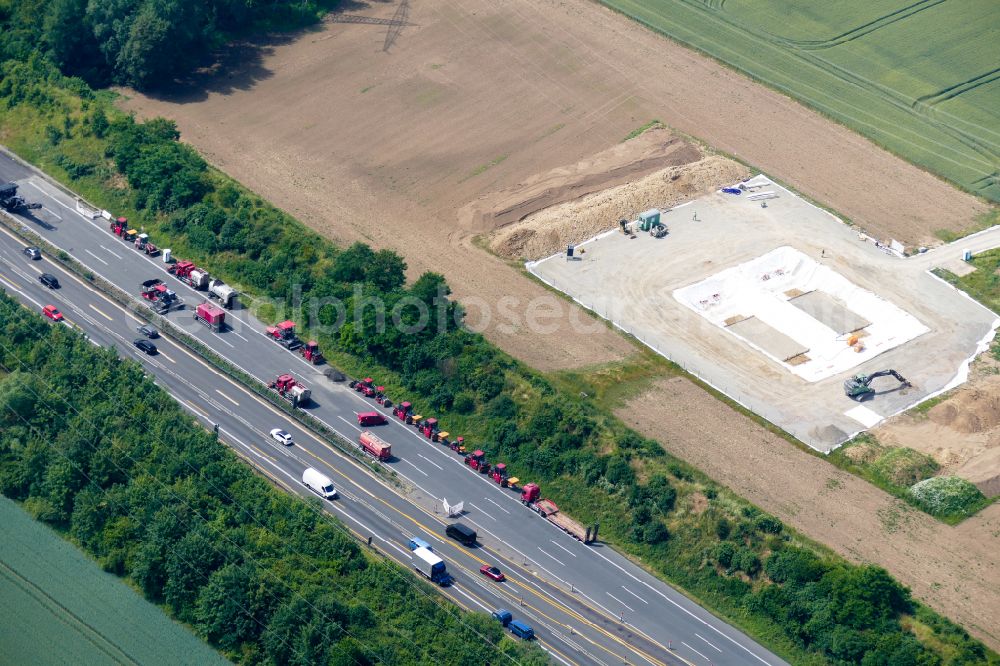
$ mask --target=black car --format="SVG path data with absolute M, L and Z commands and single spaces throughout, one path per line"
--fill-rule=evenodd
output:
M 150 325 L 145 324 L 136 327 L 137 332 L 142 334 L 151 339 L 159 336 L 157 329 Z
M 39 277 L 40 282 L 44 285 L 52 289 L 56 289 L 61 288 L 58 279 L 54 276 L 50 274 L 46 273 L 42 273 Z
M 149 355 L 157 354 L 157 348 L 155 344 L 146 339 L 141 339 L 141 338 L 133 341 L 134 346 Z
M 31 259 L 36 260 L 41 259 L 41 253 L 38 247 L 29 246 L 24 248 L 23 253 Z

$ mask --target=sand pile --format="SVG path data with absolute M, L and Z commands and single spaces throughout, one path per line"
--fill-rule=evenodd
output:
M 961 433 L 981 433 L 1000 425 L 1000 395 L 995 391 L 987 391 L 978 389 L 958 393 L 952 398 L 933 407 L 928 414 L 930 419 L 936 423 L 949 427 Z
M 534 175 L 513 186 L 481 196 L 458 211 L 459 226 L 474 232 L 490 232 L 510 224 L 519 222 L 544 209 L 638 180 L 667 167 L 693 163 L 702 158 L 702 151 L 699 147 L 661 127 L 656 127 L 577 162 Z
M 547 208 L 492 233 L 490 237 L 490 249 L 503 257 L 531 260 L 545 258 L 570 244 L 580 242 L 609 229 L 616 228 L 620 219 L 635 219 L 639 212 L 655 207 L 665 209 L 748 177 L 751 173 L 747 167 L 722 156 L 711 155 L 691 163 L 668 167 L 629 183 L 584 196 L 580 198 Z
M 948 399 L 930 409 L 926 417 L 908 414 L 892 420 L 874 431 L 879 441 L 886 446 L 907 446 L 931 455 L 942 467 L 941 474 L 954 474 L 975 483 L 986 496 L 1000 495 L 1000 375 L 991 372 L 998 366 L 987 353 L 975 362 L 977 370 L 968 384 L 955 391 Z

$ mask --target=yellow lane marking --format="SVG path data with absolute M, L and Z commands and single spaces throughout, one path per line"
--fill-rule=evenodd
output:
M 237 406 L 239 406 L 239 403 L 235 400 L 224 393 L 220 390 L 219 389 L 215 389 L 215 390 L 218 394 Z
M 263 450 L 259 448 L 253 444 L 247 444 L 257 452 L 268 459 L 277 464 L 277 459 Z
M 562 652 L 556 649 L 552 644 L 545 641 L 541 639 L 536 637 L 536 640 L 548 650 L 555 653 L 567 663 L 573 666 L 578 666 L 579 662 L 575 661 Z
M 109 321 L 113 321 L 113 318 L 109 316 L 92 304 L 88 303 L 88 306 L 93 310 L 102 316 Z
M 664 663 L 609 632 L 546 594 L 509 578 L 508 581 L 516 585 L 532 595 L 536 596 L 581 622 L 603 634 L 613 641 L 643 657 L 651 663 L 663 665 Z M 415 518 L 391 505 L 385 499 L 375 497 L 390 509 L 409 520 L 427 532 L 433 534 L 437 533 Z M 596 647 L 619 659 L 622 657 L 606 647 L 595 642 L 590 638 L 581 635 L 582 638 Z M 532 607 L 534 611 L 538 613 L 556 625 L 566 627 L 565 623 L 551 617 L 536 607 Z M 490 564 L 473 553 L 463 551 L 465 555 L 482 564 Z
M 184 401 L 187 406 L 193 410 L 199 413 L 206 418 L 210 419 L 209 414 L 194 404 L 188 401 Z
M 635 648 L 629 645 L 617 637 L 591 622 L 574 611 L 570 610 L 554 599 L 545 594 L 531 588 L 526 587 L 515 581 L 511 581 L 535 595 L 536 594 L 543 598 L 548 597 L 549 601 L 555 606 L 560 608 L 569 615 L 577 618 L 582 622 L 606 635 L 614 641 L 620 644 L 635 650 L 638 654 L 642 654 L 648 658 L 652 662 L 657 664 L 662 663 L 657 660 L 652 658 Z M 375 475 L 351 458 L 345 455 L 323 440 L 314 436 L 309 431 L 309 436 L 315 441 L 345 461 L 349 463 L 358 470 L 368 475 L 382 483 Z M 423 529 L 431 533 L 435 533 L 431 529 L 408 514 L 404 513 L 381 498 L 372 493 L 352 479 L 349 475 L 344 475 L 351 480 L 354 485 L 362 490 L 371 497 L 380 501 L 394 511 L 405 517 Z M 113 301 L 99 291 L 79 280 L 74 274 L 62 271 L 92 291 L 105 301 L 122 311 L 128 316 L 138 321 L 126 308 Z M 247 388 L 235 382 L 231 379 L 227 377 L 222 378 L 233 386 L 239 391 L 246 392 L 258 403 L 274 413 L 280 413 L 274 406 L 255 395 L 251 394 Z M 183 353 L 187 355 L 193 360 L 206 367 L 210 367 L 202 358 L 197 356 L 179 344 L 178 349 Z M 582 636 L 585 640 L 606 651 L 613 655 L 615 654 L 605 647 L 595 643 L 589 638 Z M 171 362 L 177 364 L 175 360 L 161 350 L 158 350 L 159 354 Z M 254 450 L 271 460 L 277 462 L 274 458 L 254 446 Z M 562 623 L 542 613 L 536 608 L 535 610 L 556 624 L 563 626 Z M 485 565 L 485 561 L 473 555 L 469 554 L 471 558 Z M 361 535 L 344 523 L 347 528 L 359 538 L 363 538 Z M 285 484 L 279 481 L 269 473 L 268 476 L 287 488 Z M 584 602 L 579 602 L 592 610 L 597 611 Z M 305 451 L 317 460 L 321 460 L 310 452 Z M 18 287 L 11 286 L 16 292 Z M 250 458 L 246 459 L 252 463 L 253 462 Z M 104 316 L 107 317 L 104 313 L 100 313 Z M 443 521 L 439 521 L 443 525 Z

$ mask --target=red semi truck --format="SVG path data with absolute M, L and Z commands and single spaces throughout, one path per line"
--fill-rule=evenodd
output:
M 597 524 L 593 528 L 585 527 L 570 517 L 560 512 L 558 506 L 550 500 L 540 498 L 540 487 L 534 483 L 527 483 L 523 488 L 521 494 L 521 502 L 570 535 L 586 544 L 591 543 L 597 539 Z
M 369 431 L 363 431 L 359 437 L 359 442 L 361 447 L 365 452 L 382 461 L 386 461 L 390 459 L 391 455 L 391 445 Z

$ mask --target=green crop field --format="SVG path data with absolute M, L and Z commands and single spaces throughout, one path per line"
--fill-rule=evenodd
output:
M 865 135 L 895 153 L 983 197 L 1000 202 L 1000 7 L 995 0 L 810 0 L 601 0 L 603 3 L 680 42 L 696 48 L 799 100 Z
M 147 602 L 115 576 L 106 573 L 73 546 L 47 527 L 31 518 L 23 509 L 9 499 L 0 497 L 0 523 L 5 527 L 0 550 L 0 663 L 19 664 L 227 664 L 220 655 L 182 626 L 173 622 L 157 607 Z

